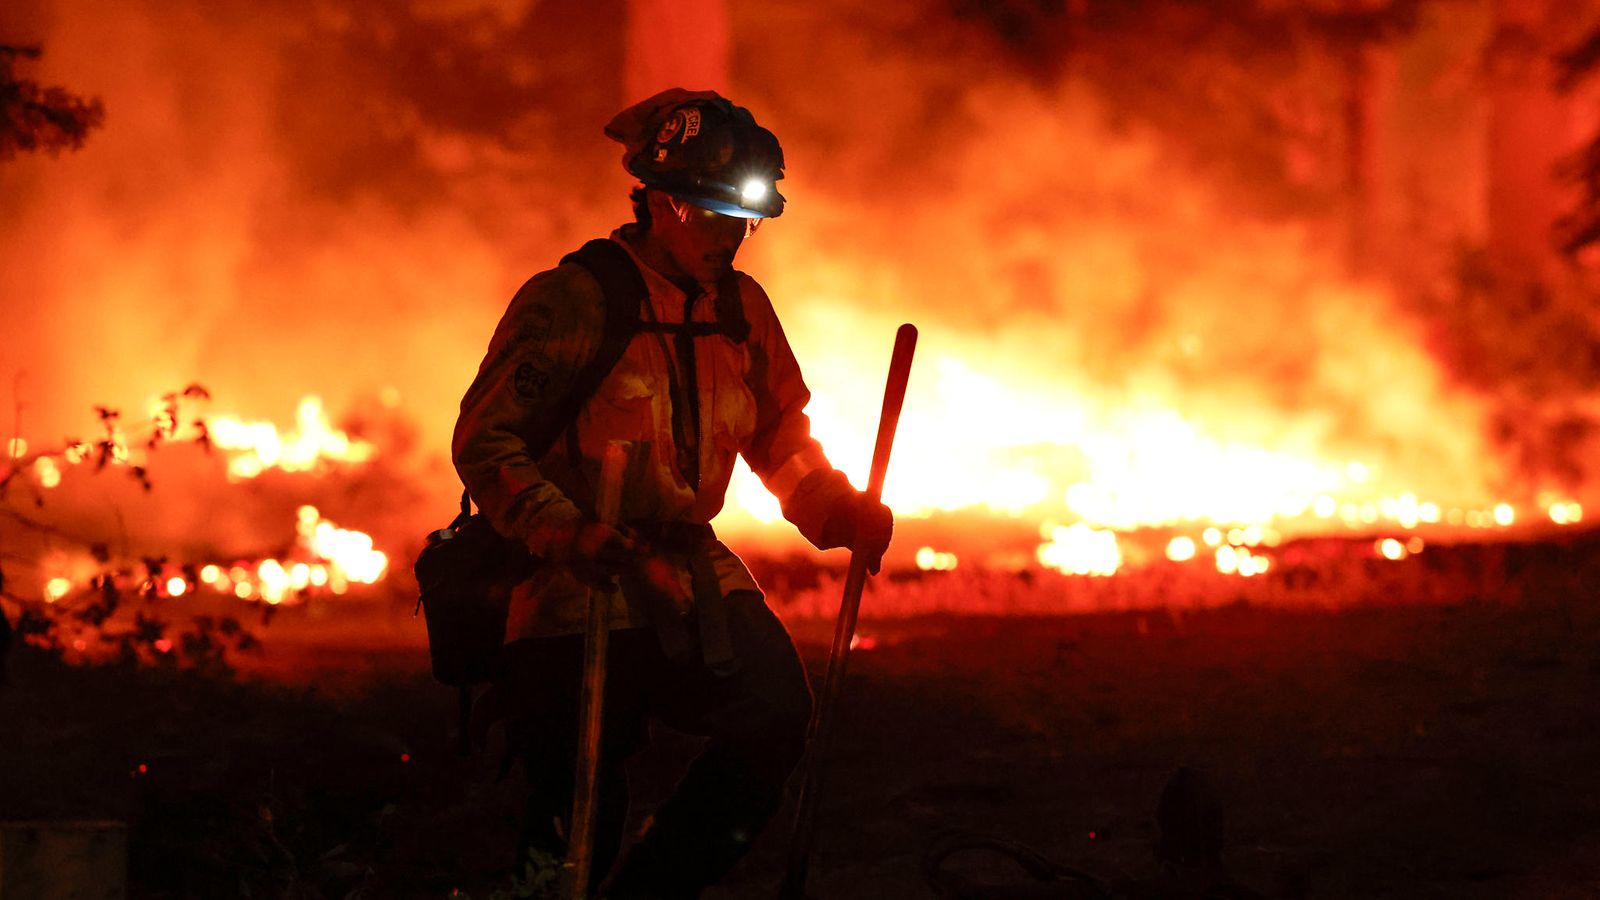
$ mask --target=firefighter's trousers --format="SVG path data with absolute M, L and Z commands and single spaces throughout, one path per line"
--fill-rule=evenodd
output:
M 611 631 L 604 705 L 603 747 L 593 869 L 596 884 L 614 864 L 627 816 L 628 794 L 623 763 L 648 740 L 648 720 L 652 717 L 675 729 L 708 739 L 671 797 L 655 812 L 650 829 L 628 853 L 609 897 L 693 897 L 727 873 L 781 803 L 785 782 L 802 755 L 812 702 L 804 670 L 787 632 L 756 593 L 736 593 L 727 599 L 728 630 L 739 668 L 725 676 L 710 671 L 696 646 L 686 659 L 668 659 L 653 628 Z M 583 650 L 581 634 L 521 640 L 508 645 L 499 686 L 515 709 L 508 723 L 513 750 L 523 761 L 530 788 L 522 843 L 562 857 L 566 849 L 557 829 L 570 818 Z

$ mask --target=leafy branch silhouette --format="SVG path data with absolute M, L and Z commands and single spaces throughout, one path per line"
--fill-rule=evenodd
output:
M 184 422 L 185 402 L 210 400 L 210 393 L 201 385 L 193 384 L 162 396 L 150 418 L 129 431 L 119 410 L 104 406 L 93 407 L 102 433 L 90 440 L 71 436 L 49 450 L 27 453 L 19 436 L 10 440 L 11 459 L 0 463 L 0 518 L 54 542 L 80 547 L 101 569 L 82 585 L 35 597 L 20 594 L 6 578 L 3 563 L 29 563 L 28 558 L 0 553 L 0 596 L 18 609 L 14 625 L 0 604 L 0 679 L 4 679 L 4 655 L 16 641 L 60 655 L 70 649 L 87 654 L 92 639 L 97 655 L 125 663 L 181 664 L 220 675 L 231 674 L 228 653 L 250 651 L 260 645 L 256 636 L 234 616 L 193 616 L 186 625 L 176 626 L 148 607 L 164 594 L 171 579 L 181 578 L 184 586 L 201 584 L 200 566 L 193 562 L 175 563 L 165 555 L 118 563 L 106 542 L 80 535 L 4 503 L 19 485 L 28 485 L 34 509 L 45 507 L 45 490 L 57 483 L 64 467 L 89 464 L 95 474 L 120 467 L 147 492 L 154 488 L 146 466 L 134 462 L 132 447 L 152 451 L 170 443 L 193 443 L 212 453 L 213 445 L 204 419 L 196 415 Z M 142 600 L 146 606 L 118 619 L 131 600 Z M 262 624 L 269 622 L 275 606 L 262 603 Z M 31 472 L 42 484 L 21 476 Z

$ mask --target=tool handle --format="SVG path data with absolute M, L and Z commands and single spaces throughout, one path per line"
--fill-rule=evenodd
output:
M 914 325 L 906 322 L 897 330 L 884 397 L 868 482 L 867 493 L 875 499 L 880 499 L 893 443 L 903 405 L 918 334 Z
M 609 441 L 602 457 L 599 488 L 596 497 L 596 513 L 600 522 L 609 525 L 615 525 L 619 517 L 621 490 L 623 475 L 629 457 L 629 443 L 624 441 Z
M 827 752 L 854 634 L 867 572 L 868 558 L 853 549 L 823 688 L 811 726 L 811 736 L 801 781 L 796 817 L 785 876 L 779 890 L 780 900 L 802 900 L 815 836 Z M 907 386 L 917 338 L 917 329 L 907 322 L 898 329 L 891 361 L 866 493 L 875 500 L 880 498 Z
M 610 604 L 610 591 L 590 589 L 586 628 L 579 729 L 579 742 L 574 782 L 574 798 L 566 871 L 565 896 L 571 900 L 587 898 L 593 858 L 595 823 L 598 814 L 599 766 L 602 750 L 604 693 L 609 632 L 607 616 Z M 627 442 L 612 441 L 607 444 L 602 460 L 600 483 L 596 497 L 596 513 L 601 522 L 615 525 L 619 511 L 622 478 L 628 455 Z

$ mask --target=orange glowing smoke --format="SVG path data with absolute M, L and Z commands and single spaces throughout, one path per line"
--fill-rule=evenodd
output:
M 969 89 L 968 102 L 984 113 L 938 159 L 946 189 L 899 196 L 892 216 L 879 203 L 838 195 L 807 198 L 822 210 L 783 219 L 752 244 L 814 394 L 807 414 L 833 462 L 864 486 L 891 336 L 898 321 L 916 321 L 923 335 L 883 495 L 903 522 L 968 509 L 1039 526 L 1038 563 L 1074 574 L 1110 573 L 1129 563 L 1124 536 L 1155 527 L 1188 538 L 1167 559 L 1249 576 L 1270 570 L 1275 553 L 1265 536 L 1568 526 L 1582 517 L 1571 488 L 1527 479 L 1488 439 L 1489 405 L 1458 386 L 1428 348 L 1426 327 L 1382 284 L 1357 280 L 1307 224 L 1255 221 L 1204 179 L 1175 165 L 1153 135 L 1107 129 L 1089 92 L 982 85 Z M 725 524 L 776 521 L 779 510 L 746 470 L 733 483 Z M 1205 529 L 1253 529 L 1255 540 L 1199 543 Z M 854 240 L 836 240 L 845 222 Z
M 776 29 L 749 10 L 725 39 L 737 43 L 739 97 L 784 139 L 793 206 L 741 252 L 740 264 L 768 288 L 815 394 L 808 413 L 832 460 L 864 486 L 890 338 L 899 321 L 916 321 L 924 336 L 884 495 L 904 523 L 969 509 L 1038 529 L 1035 563 L 1088 576 L 1134 564 L 1126 539 L 1139 529 L 1161 528 L 1168 562 L 1249 574 L 1271 568 L 1274 534 L 1347 533 L 1408 543 L 1412 531 L 1566 527 L 1585 521 L 1574 487 L 1528 482 L 1486 438 L 1490 402 L 1458 386 L 1430 351 L 1430 327 L 1378 279 L 1354 280 L 1334 249 L 1335 213 L 1279 214 L 1185 152 L 1186 144 L 1080 76 L 1018 77 L 1012 59 L 990 58 L 957 20 L 887 5 L 838 28 L 840 6 L 798 4 Z M 337 403 L 397 376 L 432 464 L 443 461 L 456 403 L 515 284 L 627 215 L 627 184 L 598 128 L 621 102 L 597 72 L 548 71 L 529 81 L 525 53 L 472 52 L 515 85 L 550 85 L 500 93 L 417 66 L 372 69 L 355 36 L 369 27 L 346 13 L 197 17 L 156 4 L 84 3 L 42 18 L 59 79 L 104 98 L 112 115 L 80 155 L 15 163 L 19 204 L 0 241 L 0 289 L 30 299 L 0 339 L 0 357 L 68 397 L 100 397 L 191 376 L 255 403 L 288 402 L 315 388 Z M 317 397 L 303 399 L 292 430 L 221 415 L 206 422 L 235 479 L 371 459 L 376 448 L 331 426 Z M 250 597 L 381 576 L 380 553 L 351 532 L 302 532 L 304 557 L 204 580 Z M 1389 161 L 1448 211 L 1464 207 L 1483 174 L 1439 164 L 1433 134 L 1411 157 Z M 463 4 L 432 3 L 397 40 L 454 60 L 453 30 L 485 41 L 543 39 L 546 29 L 439 29 Z M 753 528 L 781 519 L 775 500 L 741 469 L 718 527 Z M 1258 86 L 1330 121 L 1312 66 Z M 29 478 L 50 489 L 80 457 L 27 460 Z M 1483 48 L 1435 34 L 1460 71 L 1475 71 Z M 931 571 L 958 552 L 965 570 L 988 562 L 944 543 L 916 560 Z M 1437 222 L 1441 247 L 1481 240 L 1470 221 Z M 1453 159 L 1477 159 L 1483 137 L 1460 123 Z M 1283 149 L 1315 168 L 1338 160 L 1293 138 Z M 489 14 L 522 26 L 544 6 L 514 3 Z M 444 465 L 419 471 L 446 499 L 456 491 Z M 309 73 L 285 64 L 313 46 L 327 65 Z M 360 95 L 368 112 L 346 122 L 339 101 Z M 261 378 L 257 361 L 276 352 L 282 378 Z M 1409 278 L 1444 280 L 1443 273 L 1406 261 Z M 218 335 L 248 352 L 215 353 Z M 615 28 L 594 13 L 584 32 Z

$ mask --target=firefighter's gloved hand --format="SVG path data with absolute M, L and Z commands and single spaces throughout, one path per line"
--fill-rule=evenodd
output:
M 560 545 L 552 547 L 556 561 L 564 563 L 583 581 L 598 585 L 609 584 L 612 579 L 628 570 L 634 563 L 636 545 L 633 536 L 628 532 L 600 522 L 585 520 L 578 523 L 572 530 L 570 539 Z
M 825 548 L 847 547 L 860 554 L 868 561 L 868 571 L 876 575 L 881 567 L 881 559 L 892 538 L 894 518 L 891 509 L 862 491 L 845 496 L 824 525 L 822 535 Z

